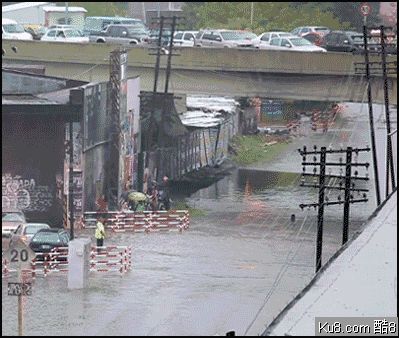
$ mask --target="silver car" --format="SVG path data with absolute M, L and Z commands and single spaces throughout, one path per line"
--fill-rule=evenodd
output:
M 32 238 L 39 230 L 44 229 L 50 229 L 49 225 L 45 223 L 26 223 L 19 225 L 17 229 L 15 231 L 11 236 L 10 243 L 13 242 L 17 242 L 15 241 L 22 240 L 26 244 L 28 245 Z
M 265 45 L 263 49 L 274 50 L 288 50 L 292 51 L 313 52 L 326 52 L 326 49 L 317 46 L 312 44 L 312 43 L 305 39 L 297 36 L 289 36 L 282 38 L 275 38 L 271 40 L 269 45 Z
M 195 47 L 204 47 L 227 48 L 249 48 L 253 46 L 252 41 L 245 36 L 241 31 L 227 30 L 205 30 L 200 32 L 196 37 L 195 42 Z

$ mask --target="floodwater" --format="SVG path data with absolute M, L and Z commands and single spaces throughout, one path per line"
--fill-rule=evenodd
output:
M 122 277 L 117 273 L 90 273 L 89 288 L 84 290 L 68 291 L 66 274 L 54 274 L 45 278 L 39 277 L 34 281 L 33 295 L 24 299 L 24 335 L 224 335 L 227 331 L 234 330 L 240 335 L 250 331 L 252 322 L 260 310 L 268 308 L 269 321 L 306 285 L 314 274 L 315 228 L 316 210 L 300 211 L 297 204 L 315 201 L 317 195 L 298 186 L 298 176 L 294 174 L 243 170 L 238 170 L 216 183 L 191 195 L 187 200 L 190 206 L 206 211 L 206 215 L 192 220 L 189 230 L 182 233 L 118 234 L 109 233 L 105 244 L 133 245 L 133 269 Z M 17 297 L 7 297 L 7 279 L 3 279 L 2 297 L 2 335 L 17 335 Z M 342 231 L 338 217 L 332 211 L 326 215 L 323 252 L 324 263 L 339 247 Z M 358 215 L 352 224 L 351 233 L 359 228 L 364 216 Z M 291 222 L 291 214 L 295 214 L 295 221 Z
M 260 166 L 252 169 L 237 169 L 228 176 L 208 187 L 185 197 L 191 207 L 202 210 L 206 215 L 191 219 L 190 228 L 182 233 L 107 233 L 105 244 L 132 245 L 132 270 L 121 277 L 118 273 L 91 273 L 86 290 L 68 291 L 66 274 L 53 274 L 45 278 L 39 277 L 34 281 L 33 295 L 24 299 L 24 335 L 222 335 L 234 329 L 237 335 L 258 335 L 272 321 L 289 301 L 305 287 L 314 275 L 315 265 L 316 223 L 317 209 L 300 211 L 299 204 L 317 202 L 317 189 L 299 187 L 299 175 L 290 173 L 264 170 Z M 323 242 L 323 264 L 338 250 L 342 240 L 342 206 L 329 206 L 325 211 Z M 7 279 L 2 280 L 2 335 L 17 335 L 17 297 L 7 296 Z M 375 201 L 371 197 L 368 203 L 351 205 L 350 236 L 363 227 L 363 223 L 375 208 Z M 298 153 L 285 159 L 285 166 L 301 163 Z M 360 135 L 367 135 L 368 131 L 357 127 Z M 86 230 L 84 234 L 94 236 L 94 230 Z M 364 145 L 363 139 L 359 138 L 357 146 Z M 329 196 L 332 201 L 337 194 L 333 192 Z M 296 148 L 308 143 L 303 141 Z

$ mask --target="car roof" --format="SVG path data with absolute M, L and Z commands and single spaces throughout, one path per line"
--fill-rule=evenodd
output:
M 55 233 L 66 232 L 65 229 L 60 229 L 51 228 L 47 229 L 43 229 L 39 230 L 40 233 L 45 232 L 50 232 Z
M 26 222 L 25 227 L 30 226 L 48 226 L 50 229 L 50 225 L 46 223 L 27 223 Z
M 188 30 L 186 31 L 176 31 L 175 34 L 180 33 L 193 33 L 194 34 L 200 32 L 198 31 L 194 31 Z
M 261 34 L 273 34 L 271 33 L 275 34 L 279 34 L 282 33 L 287 34 L 291 34 L 290 32 L 282 31 L 268 31 Z

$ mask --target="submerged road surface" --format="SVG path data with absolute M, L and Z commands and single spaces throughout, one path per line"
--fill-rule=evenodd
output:
M 315 268 L 315 221 L 317 212 L 313 210 L 300 211 L 298 204 L 315 201 L 318 195 L 314 190 L 298 187 L 298 175 L 272 171 L 266 172 L 245 170 L 239 170 L 208 188 L 200 190 L 186 199 L 192 207 L 204 210 L 207 215 L 193 219 L 189 229 L 183 233 L 117 234 L 107 233 L 105 244 L 133 245 L 132 270 L 121 277 L 116 273 L 91 273 L 88 289 L 68 292 L 66 275 L 54 274 L 45 278 L 39 277 L 34 281 L 33 295 L 24 299 L 24 335 L 225 335 L 226 331 L 234 330 L 240 335 L 261 331 L 254 324 L 254 320 L 261 312 L 267 326 L 280 311 L 312 278 Z M 342 208 L 332 206 L 326 212 L 323 253 L 323 263 L 340 248 L 342 233 Z M 17 335 L 17 298 L 7 296 L 7 279 L 3 278 L 2 287 L 2 335 Z M 374 201 L 351 208 L 350 234 L 359 229 L 373 210 Z M 84 232 L 94 238 L 94 232 L 88 230 Z M 291 163 L 301 161 L 298 155 Z M 295 221 L 291 221 L 291 213 L 296 215 Z

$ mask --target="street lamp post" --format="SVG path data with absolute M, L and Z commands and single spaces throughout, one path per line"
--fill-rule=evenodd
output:
M 253 25 L 253 21 L 254 7 L 254 2 L 251 2 L 251 27 Z
M 74 237 L 74 219 L 73 192 L 73 123 L 71 120 L 69 123 L 69 200 L 68 205 L 69 203 L 70 221 L 70 239 L 72 240 Z

